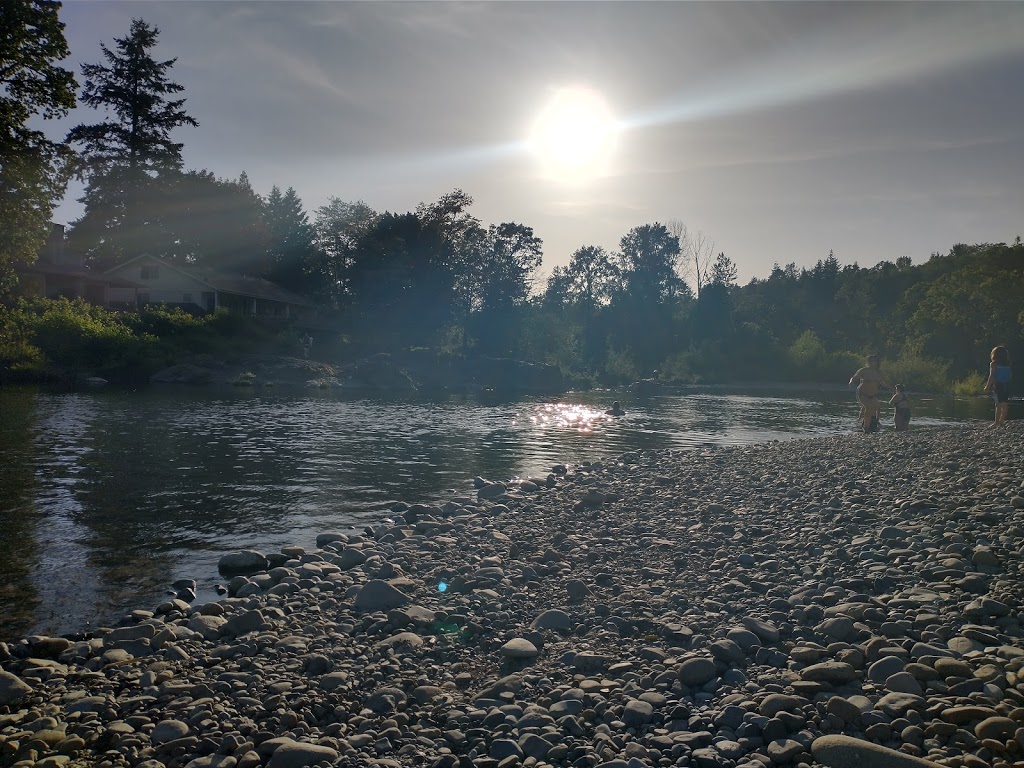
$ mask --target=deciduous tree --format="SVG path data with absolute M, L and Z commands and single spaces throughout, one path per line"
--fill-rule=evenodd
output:
M 0 5 L 0 296 L 13 288 L 13 261 L 32 262 L 47 236 L 53 209 L 65 192 L 71 154 L 66 145 L 51 140 L 41 131 L 27 126 L 31 118 L 40 117 L 45 120 L 63 117 L 75 104 L 75 82 L 73 74 L 57 65 L 69 52 L 59 14 L 61 3 L 48 0 L 1 0 Z

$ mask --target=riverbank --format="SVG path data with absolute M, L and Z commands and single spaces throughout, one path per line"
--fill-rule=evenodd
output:
M 284 550 L 271 569 L 233 579 L 233 597 L 196 607 L 174 599 L 83 641 L 39 637 L 0 646 L 0 764 L 176 766 L 243 768 L 314 765 L 643 766 L 885 765 L 1005 766 L 1024 756 L 1024 628 L 1021 624 L 1024 422 L 996 431 L 979 426 L 788 441 L 741 448 L 626 453 L 615 461 L 557 470 L 513 488 L 481 481 L 476 497 L 455 497 L 443 505 L 398 505 L 393 522 L 358 537 L 333 532 Z

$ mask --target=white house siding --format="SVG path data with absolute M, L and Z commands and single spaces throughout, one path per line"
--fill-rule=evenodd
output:
M 202 307 L 203 294 L 210 290 L 206 284 L 164 264 L 142 259 L 112 270 L 108 273 L 138 283 L 138 292 L 140 299 L 152 303 L 180 304 L 186 302 L 185 295 L 191 294 L 190 302 Z M 144 270 L 158 269 L 158 277 L 143 277 Z

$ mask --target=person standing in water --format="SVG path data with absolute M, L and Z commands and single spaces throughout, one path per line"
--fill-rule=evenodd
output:
M 895 392 L 889 403 L 895 407 L 894 418 L 894 426 L 896 431 L 908 431 L 911 417 L 911 408 L 909 399 L 906 394 L 904 385 L 900 384 L 895 384 Z
M 882 388 L 890 388 L 884 380 L 880 371 L 880 359 L 878 355 L 869 355 L 866 360 L 867 365 L 857 370 L 850 379 L 849 386 L 857 385 L 857 397 L 861 406 L 860 419 L 864 433 L 877 432 L 880 413 L 880 396 Z
M 1012 375 L 1008 350 L 1003 346 L 996 346 L 991 350 L 989 376 L 985 386 L 985 391 L 991 393 L 995 402 L 995 420 L 991 427 L 999 427 L 1005 424 L 1008 412 L 1008 401 L 1009 385 Z

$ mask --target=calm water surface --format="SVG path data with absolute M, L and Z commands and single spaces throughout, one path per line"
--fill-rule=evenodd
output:
M 388 401 L 350 398 L 336 393 L 288 393 L 233 389 L 50 394 L 27 390 L 0 390 L 0 639 L 33 634 L 63 634 L 117 621 L 130 608 L 156 606 L 174 579 L 195 577 L 200 583 L 200 600 L 213 598 L 217 561 L 224 552 L 242 548 L 273 550 L 290 543 L 313 548 L 317 532 L 358 528 L 383 518 L 393 501 L 431 501 L 470 491 L 474 475 L 500 480 L 546 474 L 554 464 L 596 460 L 637 449 L 693 449 L 850 432 L 858 409 L 847 391 L 757 395 L 716 391 L 642 398 L 623 392 L 595 392 L 511 401 L 478 397 Z M 936 425 L 990 418 L 990 400 L 914 400 L 914 425 Z M 613 419 L 602 413 L 615 398 L 622 401 L 627 416 Z

